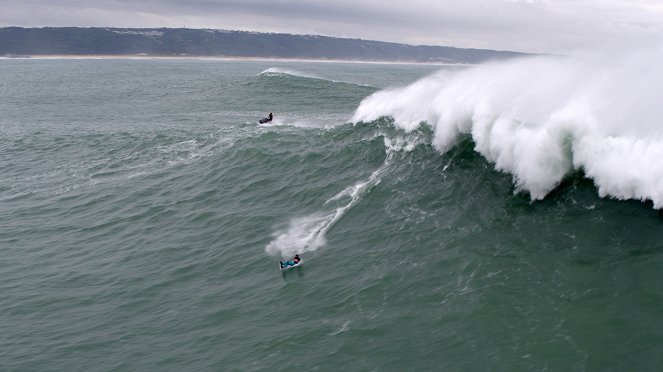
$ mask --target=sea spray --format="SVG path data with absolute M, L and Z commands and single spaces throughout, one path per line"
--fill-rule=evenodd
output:
M 476 145 L 475 149 L 495 165 L 496 169 L 512 174 L 517 190 L 527 191 L 533 200 L 542 199 L 570 173 L 581 170 L 596 183 L 600 195 L 624 199 L 652 200 L 656 208 L 663 207 L 663 141 L 663 108 L 660 104 L 663 69 L 642 61 L 657 61 L 661 53 L 651 53 L 646 59 L 644 54 L 601 63 L 551 56 L 525 58 L 482 65 L 459 71 L 444 70 L 404 87 L 380 91 L 366 98 L 357 109 L 352 120 L 368 122 L 383 116 L 391 116 L 398 127 L 411 131 L 423 123 L 430 125 L 434 132 L 433 145 L 443 153 L 456 144 L 462 134 L 470 134 Z

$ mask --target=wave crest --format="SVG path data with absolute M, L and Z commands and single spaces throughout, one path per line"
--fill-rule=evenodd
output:
M 624 199 L 653 200 L 655 208 L 663 207 L 663 124 L 663 107 L 660 103 L 663 93 L 663 69 L 655 65 L 645 66 L 642 61 L 657 61 L 662 53 L 651 53 L 600 63 L 557 57 L 534 57 L 486 64 L 460 71 L 441 71 L 405 87 L 380 91 L 364 99 L 354 114 L 353 122 L 372 121 L 382 116 L 391 116 L 398 127 L 411 131 L 425 121 L 434 131 L 433 145 L 443 153 L 456 144 L 462 134 L 470 134 L 476 145 L 475 149 L 495 165 L 496 169 L 512 174 L 517 189 L 529 192 L 533 200 L 542 199 L 571 172 L 581 170 L 597 184 L 600 195 Z
M 324 79 L 315 75 L 306 73 L 292 69 L 281 68 L 275 67 L 271 67 L 258 74 L 264 76 L 293 76 L 297 77 L 308 78 L 319 79 L 324 80 Z

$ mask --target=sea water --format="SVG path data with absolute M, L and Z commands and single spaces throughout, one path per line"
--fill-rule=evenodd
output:
M 663 365 L 663 220 L 657 209 L 663 204 L 660 88 L 662 71 L 623 61 L 580 61 L 558 57 L 537 57 L 472 66 L 407 65 L 285 61 L 54 59 L 0 60 L 0 369 L 81 371 L 164 370 L 382 370 L 505 371 L 659 370 Z M 281 273 L 278 261 L 299 252 L 306 264 Z M 273 111 L 274 122 L 261 126 L 256 122 Z

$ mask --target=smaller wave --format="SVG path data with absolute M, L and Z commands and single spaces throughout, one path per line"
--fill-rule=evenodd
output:
M 281 68 L 275 67 L 271 67 L 258 74 L 264 76 L 291 76 L 316 79 L 324 80 L 328 80 L 318 76 L 311 74 L 306 73 L 292 69 Z
M 261 124 L 259 128 L 291 127 L 306 129 L 330 129 L 347 123 L 347 115 L 330 114 L 304 115 L 298 114 L 300 115 L 283 114 L 285 115 L 280 115 L 271 122 L 265 124 Z M 254 122 L 248 122 L 251 126 L 255 125 Z
M 308 79 L 312 79 L 338 84 L 344 84 L 361 87 L 375 89 L 375 87 L 369 85 L 325 78 L 314 74 L 302 72 L 297 70 L 284 68 L 275 67 L 271 67 L 261 72 L 258 76 L 277 77 L 292 77 Z

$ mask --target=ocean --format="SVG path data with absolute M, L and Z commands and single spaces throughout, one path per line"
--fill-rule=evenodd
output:
M 278 371 L 282 370 L 355 371 L 657 371 L 663 368 L 663 214 L 663 131 L 660 95 L 663 73 L 624 61 L 582 61 L 548 56 L 489 63 L 477 66 L 248 60 L 126 59 L 0 59 L 0 371 Z M 299 253 L 304 265 L 282 272 L 278 262 Z M 272 124 L 257 125 L 270 111 L 275 115 Z

